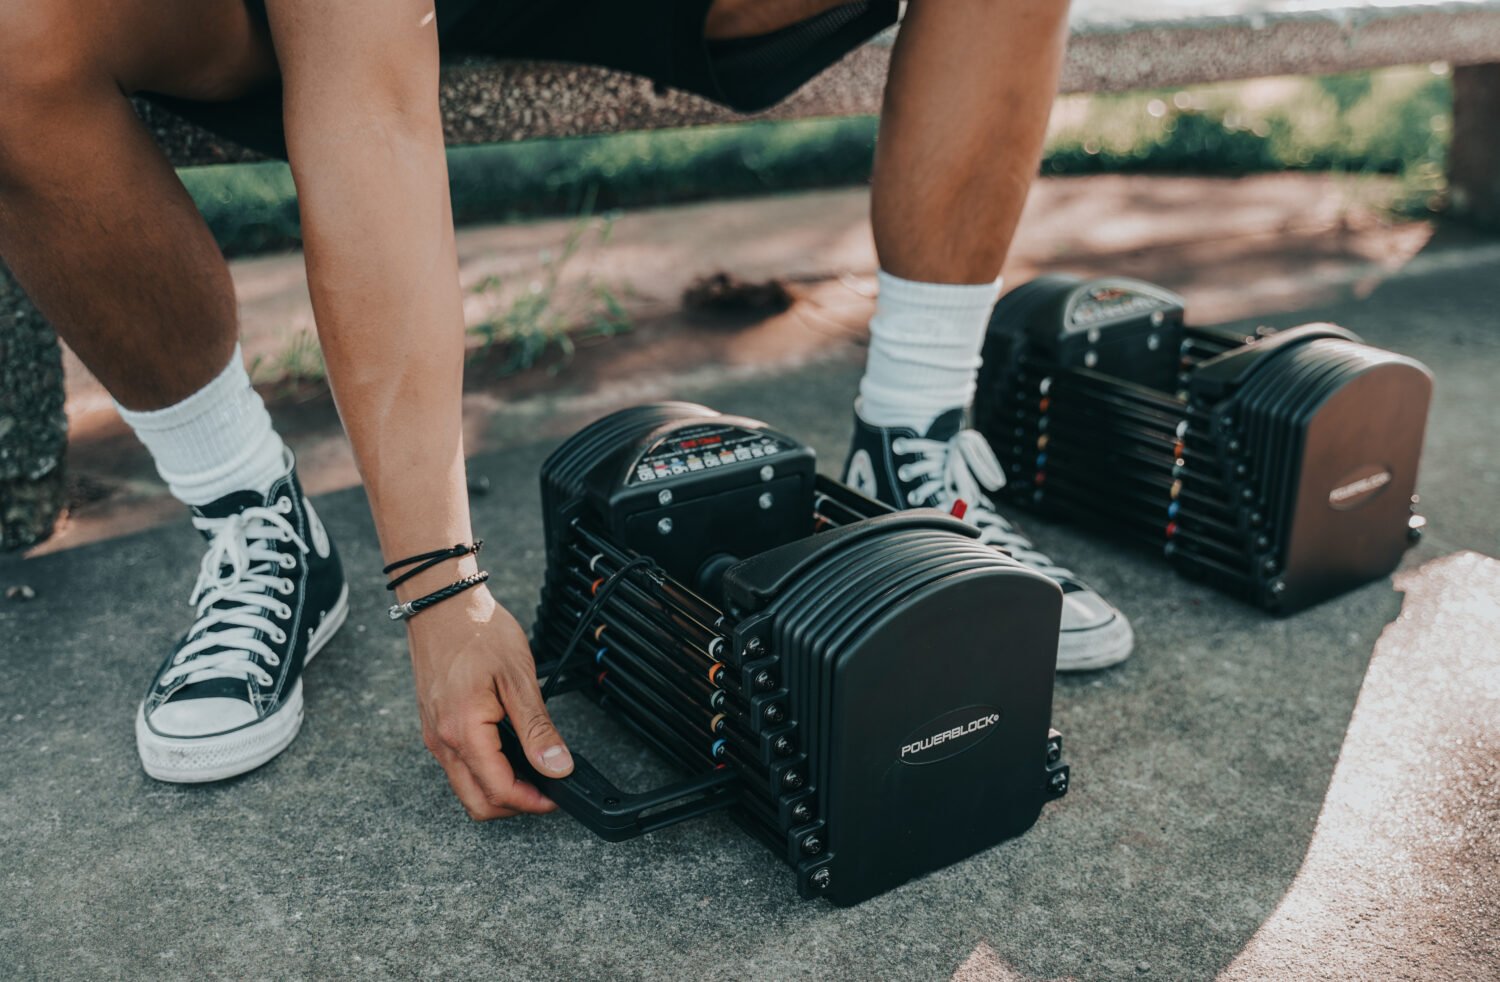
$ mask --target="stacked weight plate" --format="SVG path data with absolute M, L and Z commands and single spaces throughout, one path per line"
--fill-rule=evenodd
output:
M 576 775 L 557 783 L 531 772 L 512 735 L 503 740 L 514 763 L 573 815 L 607 838 L 622 839 L 721 808 L 795 869 L 800 893 L 848 905 L 1020 833 L 1034 823 L 1043 804 L 1068 788 L 1060 738 L 1049 725 L 1061 596 L 1054 583 L 976 541 L 974 529 L 938 512 L 894 512 L 814 473 L 811 450 L 760 423 L 681 403 L 630 409 L 584 429 L 549 459 L 543 473 L 548 568 L 533 641 L 541 675 L 587 695 L 687 775 L 680 784 L 639 794 L 621 792 L 575 752 Z
M 998 303 L 988 332 L 974 418 L 1006 468 L 1008 500 L 1159 549 L 1185 574 L 1276 612 L 1292 612 L 1389 573 L 1421 526 L 1411 508 L 1431 388 L 1430 374 L 1416 361 L 1367 345 L 1344 329 L 1321 323 L 1251 335 L 1184 325 L 1182 299 L 1157 286 L 1120 277 L 1090 280 L 1048 275 L 1018 288 Z

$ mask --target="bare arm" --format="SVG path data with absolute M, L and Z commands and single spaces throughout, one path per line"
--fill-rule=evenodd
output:
M 431 0 L 269 0 L 269 15 L 284 82 L 287 140 L 299 198 L 314 311 L 336 401 L 355 451 L 387 562 L 471 539 L 461 432 L 463 317 L 438 99 L 438 44 Z M 544 773 L 566 774 L 573 765 L 540 700 L 527 641 L 515 621 L 482 586 L 431 608 L 407 622 L 425 740 L 472 817 L 486 819 L 554 807 L 533 786 L 516 780 L 500 750 L 496 723 L 508 710 L 530 757 Z M 399 598 L 408 601 L 476 570 L 475 560 L 468 558 L 432 569 L 399 588 Z

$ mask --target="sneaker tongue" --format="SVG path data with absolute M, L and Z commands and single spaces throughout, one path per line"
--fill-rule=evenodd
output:
M 250 507 L 265 506 L 266 497 L 250 489 L 233 492 L 205 505 L 192 507 L 193 513 L 199 517 L 214 519 L 225 518 L 241 512 Z
M 941 442 L 948 442 L 962 430 L 965 422 L 965 415 L 963 407 L 955 407 L 939 415 L 930 425 L 924 436 L 925 439 Z

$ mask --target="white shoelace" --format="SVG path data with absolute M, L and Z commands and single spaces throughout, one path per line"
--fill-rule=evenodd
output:
M 276 551 L 273 542 L 294 542 L 305 555 L 309 548 L 284 516 L 293 510 L 290 498 L 282 497 L 274 507 L 254 506 L 224 518 L 192 518 L 196 528 L 213 534 L 201 563 L 199 576 L 188 603 L 195 603 L 198 617 L 189 632 L 190 641 L 180 649 L 158 683 L 164 687 L 182 678 L 189 684 L 216 678 L 255 679 L 262 687 L 274 684 L 273 678 L 258 661 L 275 668 L 281 662 L 278 655 L 258 633 L 281 645 L 288 636 L 270 617 L 290 618 L 292 609 L 279 598 L 293 593 L 296 584 L 280 574 L 297 566 L 297 557 Z
M 916 454 L 919 459 L 899 466 L 898 477 L 903 481 L 923 479 L 907 496 L 909 506 L 932 506 L 951 511 L 956 501 L 962 500 L 966 507 L 962 519 L 981 529 L 980 541 L 1002 549 L 1018 561 L 1056 580 L 1077 580 L 1073 572 L 1057 564 L 997 513 L 986 493 L 996 491 L 1005 486 L 1005 475 L 988 442 L 979 431 L 965 429 L 946 442 L 921 438 L 896 438 L 892 443 L 892 451 L 899 455 Z

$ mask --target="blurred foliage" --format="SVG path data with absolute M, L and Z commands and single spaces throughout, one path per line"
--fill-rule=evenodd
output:
M 1127 172 L 1230 174 L 1293 169 L 1400 175 L 1411 200 L 1423 207 L 1440 207 L 1450 123 L 1451 82 L 1446 68 L 1409 67 L 1318 78 L 1285 78 L 1115 95 L 1071 96 L 1060 99 L 1042 170 L 1052 175 Z M 448 155 L 455 219 L 461 223 L 580 213 L 586 201 L 606 209 L 864 183 L 871 173 L 876 127 L 872 117 L 783 121 L 452 148 Z M 181 175 L 227 253 L 235 255 L 296 246 L 300 241 L 294 186 L 284 163 L 188 168 Z
M 873 157 L 875 123 L 868 116 L 772 123 L 755 123 L 449 148 L 448 162 L 455 220 L 458 224 L 582 214 L 589 202 L 600 209 L 635 207 L 819 187 L 847 186 L 867 181 Z M 301 245 L 295 191 L 288 167 L 280 162 L 185 168 L 179 172 L 227 255 L 241 255 Z
M 1451 78 L 1445 66 L 1394 69 L 1317 78 L 1290 78 L 1115 95 L 1064 98 L 1059 104 L 1060 123 L 1049 140 L 1043 173 L 1147 172 L 1233 174 L 1278 170 L 1320 170 L 1400 176 L 1405 193 L 1402 204 L 1435 209 L 1440 206 L 1451 121 Z
M 588 241 L 600 247 L 608 243 L 615 216 L 607 215 L 600 218 L 585 217 L 576 222 L 558 250 L 547 250 L 539 256 L 540 268 L 523 283 L 511 283 L 497 274 L 485 278 L 471 288 L 471 293 L 496 305 L 491 315 L 466 329 L 471 337 L 478 338 L 480 345 L 469 353 L 471 363 L 499 354 L 502 375 L 528 369 L 555 348 L 564 357 L 550 369 L 558 372 L 572 356 L 577 342 L 589 338 L 610 336 L 630 330 L 632 323 L 619 295 L 622 291 L 587 274 L 564 282 L 563 273 L 576 260 Z M 585 213 L 593 211 L 593 199 L 585 202 Z
M 583 204 L 584 215 L 573 224 L 558 247 L 539 251 L 535 266 L 513 276 L 489 275 L 467 289 L 476 304 L 489 313 L 468 327 L 467 364 L 483 364 L 491 375 L 507 375 L 530 368 L 554 350 L 562 356 L 548 367 L 553 374 L 565 368 L 580 341 L 628 332 L 634 326 L 622 298 L 629 295 L 628 288 L 606 283 L 589 272 L 564 277 L 586 250 L 607 245 L 617 215 L 592 216 L 592 198 Z M 328 375 L 317 335 L 311 327 L 291 327 L 276 353 L 253 357 L 248 371 L 255 384 L 271 384 L 290 394 L 309 384 L 320 386 Z

